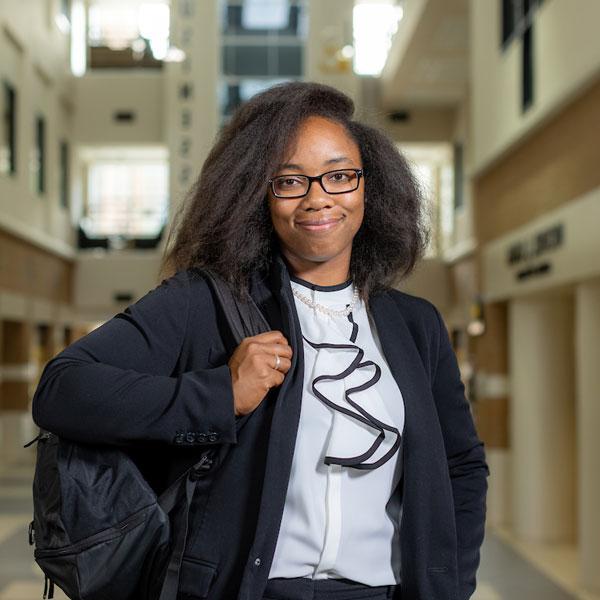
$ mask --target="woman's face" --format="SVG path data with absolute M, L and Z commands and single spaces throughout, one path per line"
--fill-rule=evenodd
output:
M 268 195 L 271 219 L 283 253 L 293 265 L 306 265 L 311 262 L 325 262 L 334 259 L 336 263 L 350 258 L 353 238 L 361 226 L 364 213 L 364 182 L 361 176 L 357 190 L 337 194 L 329 194 L 320 186 L 318 181 L 313 181 L 308 194 L 300 198 L 276 198 L 269 186 Z M 312 115 L 301 124 L 294 142 L 290 145 L 289 154 L 274 176 L 297 174 L 315 176 L 329 171 L 341 169 L 362 169 L 359 147 L 340 123 Z

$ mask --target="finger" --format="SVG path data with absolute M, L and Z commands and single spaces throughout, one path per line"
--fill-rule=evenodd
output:
M 276 387 L 280 386 L 283 382 L 285 378 L 285 374 L 278 371 L 272 370 L 272 375 L 270 376 L 267 384 L 269 388 Z
M 246 338 L 245 337 L 242 343 L 249 353 L 263 353 L 266 347 L 268 352 L 282 354 L 291 356 L 291 348 L 285 339 L 260 338 L 260 335 Z
M 277 330 L 272 330 L 265 332 L 261 333 L 246 339 L 259 341 L 262 343 L 270 343 L 283 342 L 287 343 L 287 340 L 281 331 Z
M 267 353 L 273 355 L 277 355 L 283 357 L 291 358 L 293 354 L 292 348 L 287 344 L 260 344 L 260 353 Z
M 291 367 L 291 360 L 287 358 L 283 357 L 279 355 L 279 363 L 277 367 L 277 361 L 275 356 L 270 354 L 266 356 L 267 363 L 272 369 L 286 373 Z

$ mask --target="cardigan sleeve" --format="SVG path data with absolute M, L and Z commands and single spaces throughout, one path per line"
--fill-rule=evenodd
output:
M 200 440 L 207 443 L 236 443 L 235 417 L 231 377 L 228 365 L 190 371 L 173 376 L 186 334 L 190 309 L 190 284 L 188 272 L 183 270 L 166 279 L 140 299 L 85 336 L 68 346 L 45 365 L 33 397 L 32 412 L 35 423 L 44 429 L 75 441 L 114 444 L 129 444 L 148 441 L 183 444 Z
M 432 305 L 435 311 L 439 328 L 439 339 L 437 363 L 432 378 L 433 393 L 437 408 L 444 439 L 453 494 L 457 535 L 459 590 L 459 600 L 467 600 L 476 589 L 476 573 L 480 560 L 480 548 L 484 538 L 488 467 L 485 457 L 483 442 L 478 438 L 461 378 L 455 354 L 453 350 L 445 324 L 437 308 Z

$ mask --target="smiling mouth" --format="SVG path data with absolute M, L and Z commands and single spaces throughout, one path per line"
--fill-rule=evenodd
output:
M 327 219 L 320 222 L 297 222 L 297 225 L 303 229 L 313 232 L 329 231 L 337 226 L 343 219 L 343 217 L 336 219 Z

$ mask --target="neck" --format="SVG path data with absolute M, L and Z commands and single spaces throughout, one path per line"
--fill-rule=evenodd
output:
M 351 277 L 350 272 L 350 256 L 339 255 L 327 261 L 320 262 L 316 262 L 304 259 L 291 254 L 284 250 L 281 253 L 287 265 L 290 272 L 297 277 L 314 284 L 324 286 L 331 286 L 346 282 Z

